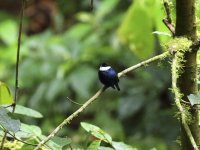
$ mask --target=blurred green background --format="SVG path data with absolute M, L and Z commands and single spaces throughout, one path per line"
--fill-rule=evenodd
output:
M 39 126 L 42 130 L 43 134 L 47 135 L 60 123 L 68 116 L 80 107 L 70 102 L 67 97 L 79 103 L 83 103 L 93 95 L 102 86 L 99 81 L 97 73 L 99 66 L 102 62 L 106 62 L 113 66 L 118 72 L 141 61 L 163 52 L 161 45 L 170 40 L 170 34 L 166 27 L 163 25 L 162 20 L 165 16 L 165 12 L 161 0 L 94 0 L 92 9 L 90 0 L 73 0 L 69 1 L 57 0 L 29 0 L 26 5 L 22 36 L 20 60 L 19 75 L 19 84 L 20 88 L 18 104 L 34 109 L 42 113 L 44 117 L 40 119 L 34 119 L 27 117 L 21 117 L 22 122 Z M 84 121 L 98 126 L 110 134 L 115 141 L 121 141 L 134 147 L 143 150 L 147 150 L 155 148 L 159 150 L 170 150 L 177 149 L 177 143 L 179 132 L 179 125 L 175 115 L 176 110 L 173 105 L 173 99 L 170 93 L 171 82 L 170 67 L 169 60 L 158 62 L 130 73 L 120 79 L 120 92 L 109 88 L 105 93 L 67 126 L 59 132 L 59 135 L 67 136 L 71 138 L 73 147 L 80 147 L 84 148 L 87 144 L 87 133 L 80 127 L 80 122 Z M 20 6 L 20 1 L 8 0 L 0 2 L 0 80 L 4 82 L 14 91 L 15 75 L 15 67 L 17 40 Z M 174 12 L 174 7 L 172 3 L 171 7 Z

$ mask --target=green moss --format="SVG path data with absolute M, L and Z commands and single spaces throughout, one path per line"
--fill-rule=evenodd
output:
M 180 121 L 181 121 L 181 114 L 184 113 L 185 115 L 185 120 L 187 124 L 191 124 L 192 122 L 192 116 L 189 110 L 192 109 L 189 107 L 191 106 L 187 104 L 182 101 L 183 94 L 181 93 L 180 92 L 178 88 L 174 88 L 172 91 L 176 96 L 175 103 L 178 103 L 175 105 L 180 105 L 178 104 L 179 102 L 177 101 L 180 101 L 183 109 L 183 112 L 178 111 L 178 112 L 175 113 L 175 117 Z
M 184 55 L 186 52 L 190 52 L 191 50 L 190 46 L 192 45 L 192 41 L 191 41 L 186 38 L 176 38 L 168 42 L 165 46 L 166 49 L 172 53 L 175 53 L 176 54 L 174 60 L 175 62 L 176 60 L 175 65 L 176 67 L 173 68 L 176 70 L 172 70 L 172 73 L 174 73 L 177 79 L 183 71 L 183 66 L 184 68 L 183 64 L 185 61 Z
M 192 123 L 193 119 L 192 120 L 192 115 L 189 110 L 192 108 L 187 104 L 182 103 L 182 105 L 184 109 L 185 119 L 187 124 L 190 125 Z
M 188 38 L 180 37 L 179 38 L 175 38 L 171 40 L 166 44 L 164 44 L 164 48 L 169 51 L 172 52 L 182 52 L 191 51 L 190 46 L 192 45 L 192 41 L 187 39 Z
M 190 52 L 191 50 L 190 46 L 191 48 L 192 41 L 191 41 L 186 38 L 176 38 L 172 40 L 165 45 L 165 48 L 171 52 L 175 54 L 173 59 L 172 68 L 172 82 L 175 82 L 171 84 L 175 85 L 173 87 L 173 92 L 175 95 L 175 102 L 177 106 L 180 105 L 181 100 L 182 102 L 183 95 L 180 91 L 178 87 L 177 86 L 177 80 L 179 77 L 183 72 L 184 65 L 185 61 L 186 61 L 184 57 L 186 52 Z M 191 114 L 189 111 L 190 107 L 188 104 L 182 103 L 183 112 L 178 112 L 176 115 L 177 115 L 180 120 L 180 117 L 181 113 L 184 113 L 185 115 L 185 119 L 188 125 L 189 123 L 190 125 L 192 118 Z

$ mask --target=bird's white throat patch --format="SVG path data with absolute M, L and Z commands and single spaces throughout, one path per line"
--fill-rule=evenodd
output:
M 106 71 L 111 68 L 110 66 L 102 67 L 102 66 L 98 69 L 101 71 Z

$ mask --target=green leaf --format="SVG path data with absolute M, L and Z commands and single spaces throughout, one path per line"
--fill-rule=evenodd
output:
M 12 132 L 15 133 L 20 130 L 20 126 L 21 124 L 19 120 L 13 119 L 9 116 L 8 115 L 9 110 L 8 112 L 8 110 L 2 107 L 0 107 L 0 125 L 7 130 Z
M 71 139 L 69 138 L 63 138 L 55 136 L 51 139 L 51 140 L 60 146 L 63 147 L 70 144 L 71 143 Z
M 31 117 L 38 118 L 42 118 L 43 117 L 41 113 L 30 108 L 25 107 L 20 105 L 16 105 L 15 113 L 18 114 L 19 114 Z M 7 108 L 11 113 L 12 109 L 11 107 L 10 107 L 8 108 Z
M 86 150 L 99 150 L 99 148 L 101 141 L 100 140 L 96 140 L 92 142 Z
M 163 23 L 162 20 L 165 16 L 162 9 L 163 6 L 161 1 L 159 0 L 150 1 L 148 0 L 135 0 L 129 8 L 125 16 L 124 20 L 118 30 L 118 33 L 119 37 L 123 43 L 127 44 L 134 53 L 139 57 L 144 59 L 152 55 L 153 53 L 155 36 L 152 33 L 153 29 L 157 30 L 158 33 L 165 33 L 168 35 L 170 35 L 169 31 Z M 161 36 L 161 34 L 158 35 L 159 39 L 161 42 L 165 42 L 171 38 L 168 36 Z
M 88 132 L 97 138 L 104 141 L 104 142 L 111 143 L 112 141 L 112 139 L 110 135 L 98 127 L 94 125 L 84 122 L 81 122 L 81 126 Z
M 155 31 L 151 33 L 164 36 L 172 37 L 170 36 L 172 35 L 166 32 L 163 32 Z
M 149 5 L 147 1 L 148 0 L 135 0 L 130 7 L 126 15 L 125 16 L 124 20 L 118 30 L 118 33 L 119 37 L 123 43 L 128 44 L 130 48 L 138 57 L 142 58 L 146 58 L 152 55 L 153 54 L 154 42 L 154 38 L 152 34 L 153 25 L 153 21 L 150 14 L 148 10 Z
M 20 131 L 16 133 L 16 137 L 24 138 L 28 139 L 32 138 L 31 137 L 35 139 L 39 138 L 43 139 L 46 138 L 42 133 L 41 129 L 37 126 L 33 125 L 22 124 Z M 61 150 L 62 150 L 63 147 L 71 143 L 71 139 L 67 138 L 53 137 L 48 143 L 48 145 L 52 147 L 52 149 Z M 25 147 L 24 148 L 25 150 Z
M 32 125 L 30 125 L 22 123 L 21 126 L 20 133 L 21 131 L 28 134 L 30 135 L 28 136 L 37 136 L 38 137 L 42 135 L 42 131 L 41 130 L 38 126 Z
M 23 146 L 19 149 L 22 150 L 32 150 L 33 148 L 33 146 L 31 145 L 23 144 Z M 38 144 L 38 140 L 36 139 L 30 139 L 26 141 L 29 143 L 34 144 Z M 43 150 L 42 148 L 41 150 Z
M 77 39 L 75 40 L 79 39 L 82 39 L 86 34 L 87 36 L 87 34 L 91 29 L 91 25 L 89 24 L 83 23 L 79 23 L 77 24 L 76 24 L 73 26 L 68 30 L 67 31 L 65 34 L 65 36 L 72 39 Z
M 115 150 L 112 148 L 108 147 L 100 146 L 98 150 Z
M 200 94 L 190 94 L 188 97 L 189 100 L 192 106 L 196 105 L 200 105 Z
M 105 16 L 110 13 L 117 4 L 119 0 L 102 0 L 101 3 L 102 4 L 98 6 L 96 12 L 95 18 L 97 19 L 97 22 L 103 18 Z
M 150 1 L 146 0 L 146 1 L 150 3 L 150 7 L 147 7 L 149 14 L 151 14 L 152 19 L 154 23 L 154 25 L 156 29 L 159 33 L 165 33 L 166 35 L 170 35 L 170 36 L 163 36 L 163 34 L 158 34 L 158 37 L 161 42 L 162 43 L 166 42 L 170 39 L 171 33 L 170 32 L 163 22 L 162 19 L 166 17 L 165 11 L 163 11 L 163 3 L 159 0 Z
M 136 148 L 132 148 L 132 147 L 122 142 L 118 142 L 112 141 L 112 146 L 113 146 L 115 150 L 138 150 Z
M 91 14 L 92 13 L 83 12 L 81 12 L 76 15 L 76 16 L 79 21 L 83 22 L 88 23 L 92 21 L 93 17 Z
M 17 40 L 17 25 L 15 21 L 11 20 L 4 20 L 6 21 L 2 21 L 0 24 L 0 39 L 8 45 L 10 45 L 16 42 Z
M 67 138 L 53 137 L 55 138 L 53 138 L 47 142 L 47 145 L 52 149 L 59 150 L 63 150 L 63 148 L 66 144 L 67 145 L 71 143 L 71 139 Z M 43 135 L 42 134 L 39 138 L 43 140 L 47 138 L 47 137 Z
M 13 99 L 10 91 L 6 84 L 0 81 L 0 105 L 9 105 L 13 103 Z

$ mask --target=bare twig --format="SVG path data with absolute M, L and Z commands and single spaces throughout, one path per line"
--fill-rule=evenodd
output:
M 134 70 L 143 66 L 147 66 L 146 65 L 157 60 L 163 59 L 171 54 L 169 52 L 165 52 L 161 54 L 153 57 L 147 60 L 137 64 L 128 68 L 124 70 L 119 73 L 118 72 L 118 77 L 120 77 L 128 73 L 129 72 Z
M 173 24 L 168 22 L 168 20 L 166 18 L 162 20 L 163 22 L 170 31 L 171 32 L 173 37 L 175 36 L 175 28 Z
M 77 102 L 74 101 L 68 97 L 67 98 L 68 100 L 73 103 L 77 105 L 81 106 L 84 105 Z
M 2 137 L 1 148 L 0 149 L 3 150 L 5 141 L 7 136 L 7 132 L 5 132 L 3 138 Z
M 170 24 L 171 22 L 172 24 L 171 14 L 168 2 L 164 0 L 164 6 L 166 13 L 167 17 L 166 18 Z
M 79 116 L 77 115 L 81 112 L 90 104 L 101 95 L 106 88 L 107 87 L 104 87 L 102 88 L 92 97 L 82 106 L 76 111 L 72 114 L 66 119 L 56 128 L 54 130 L 47 138 L 40 142 L 36 148 L 35 149 L 35 150 L 39 149 L 39 148 L 53 137 L 54 137 L 57 132 L 61 129 L 62 129 L 65 124 L 69 124 L 71 120 L 77 116 Z
M 21 38 L 22 26 L 24 11 L 25 4 L 25 0 L 22 0 L 22 5 L 20 17 L 20 23 L 19 27 L 18 42 L 17 51 L 16 66 L 16 74 L 15 78 L 16 76 L 15 83 L 15 88 L 14 103 L 12 105 L 13 108 L 12 113 L 14 113 L 16 105 L 17 98 L 18 88 L 18 76 L 19 60 L 20 48 L 21 42 Z M 4 143 L 7 135 L 7 131 L 5 131 L 1 144 L 1 149 L 3 149 Z
M 44 144 L 57 134 L 58 131 L 63 128 L 64 125 L 69 124 L 71 120 L 78 116 L 79 112 L 80 113 L 87 107 L 95 100 L 105 91 L 107 87 L 104 87 L 102 88 L 93 96 L 87 101 L 76 111 L 63 121 L 60 125 L 56 127 L 52 133 L 45 139 L 39 143 L 37 147 L 34 149 L 37 150 Z M 164 59 L 166 57 L 170 55 L 170 52 L 163 52 L 165 53 L 156 56 L 140 63 L 136 65 L 130 67 L 126 69 L 119 73 L 118 72 L 118 76 L 119 78 L 124 75 L 128 73 L 129 72 L 146 65 L 155 61 L 158 60 Z
M 171 32 L 173 37 L 174 37 L 175 33 L 175 28 L 172 22 L 170 8 L 168 2 L 165 0 L 163 0 L 163 2 L 166 14 L 166 18 L 162 20 L 164 21 L 163 22 L 166 26 Z
M 18 38 L 17 52 L 16 61 L 16 68 L 15 79 L 16 77 L 15 82 L 15 89 L 14 100 L 13 109 L 13 113 L 15 110 L 16 105 L 18 94 L 18 88 L 19 90 L 18 84 L 18 80 L 19 64 L 20 49 L 21 43 L 21 39 L 22 27 L 24 12 L 25 4 L 25 0 L 22 0 L 22 5 L 20 17 L 19 31 Z
M 176 55 L 174 59 L 173 58 L 172 67 L 172 87 L 174 92 L 175 98 L 175 103 L 181 114 L 181 123 L 190 141 L 192 145 L 194 150 L 198 150 L 198 147 L 194 139 L 190 129 L 186 121 L 186 115 L 184 111 L 185 111 L 181 104 L 181 97 L 180 93 L 181 95 L 179 88 L 177 86 L 177 82 L 176 67 L 177 67 L 176 64 L 177 64 L 176 59 Z

